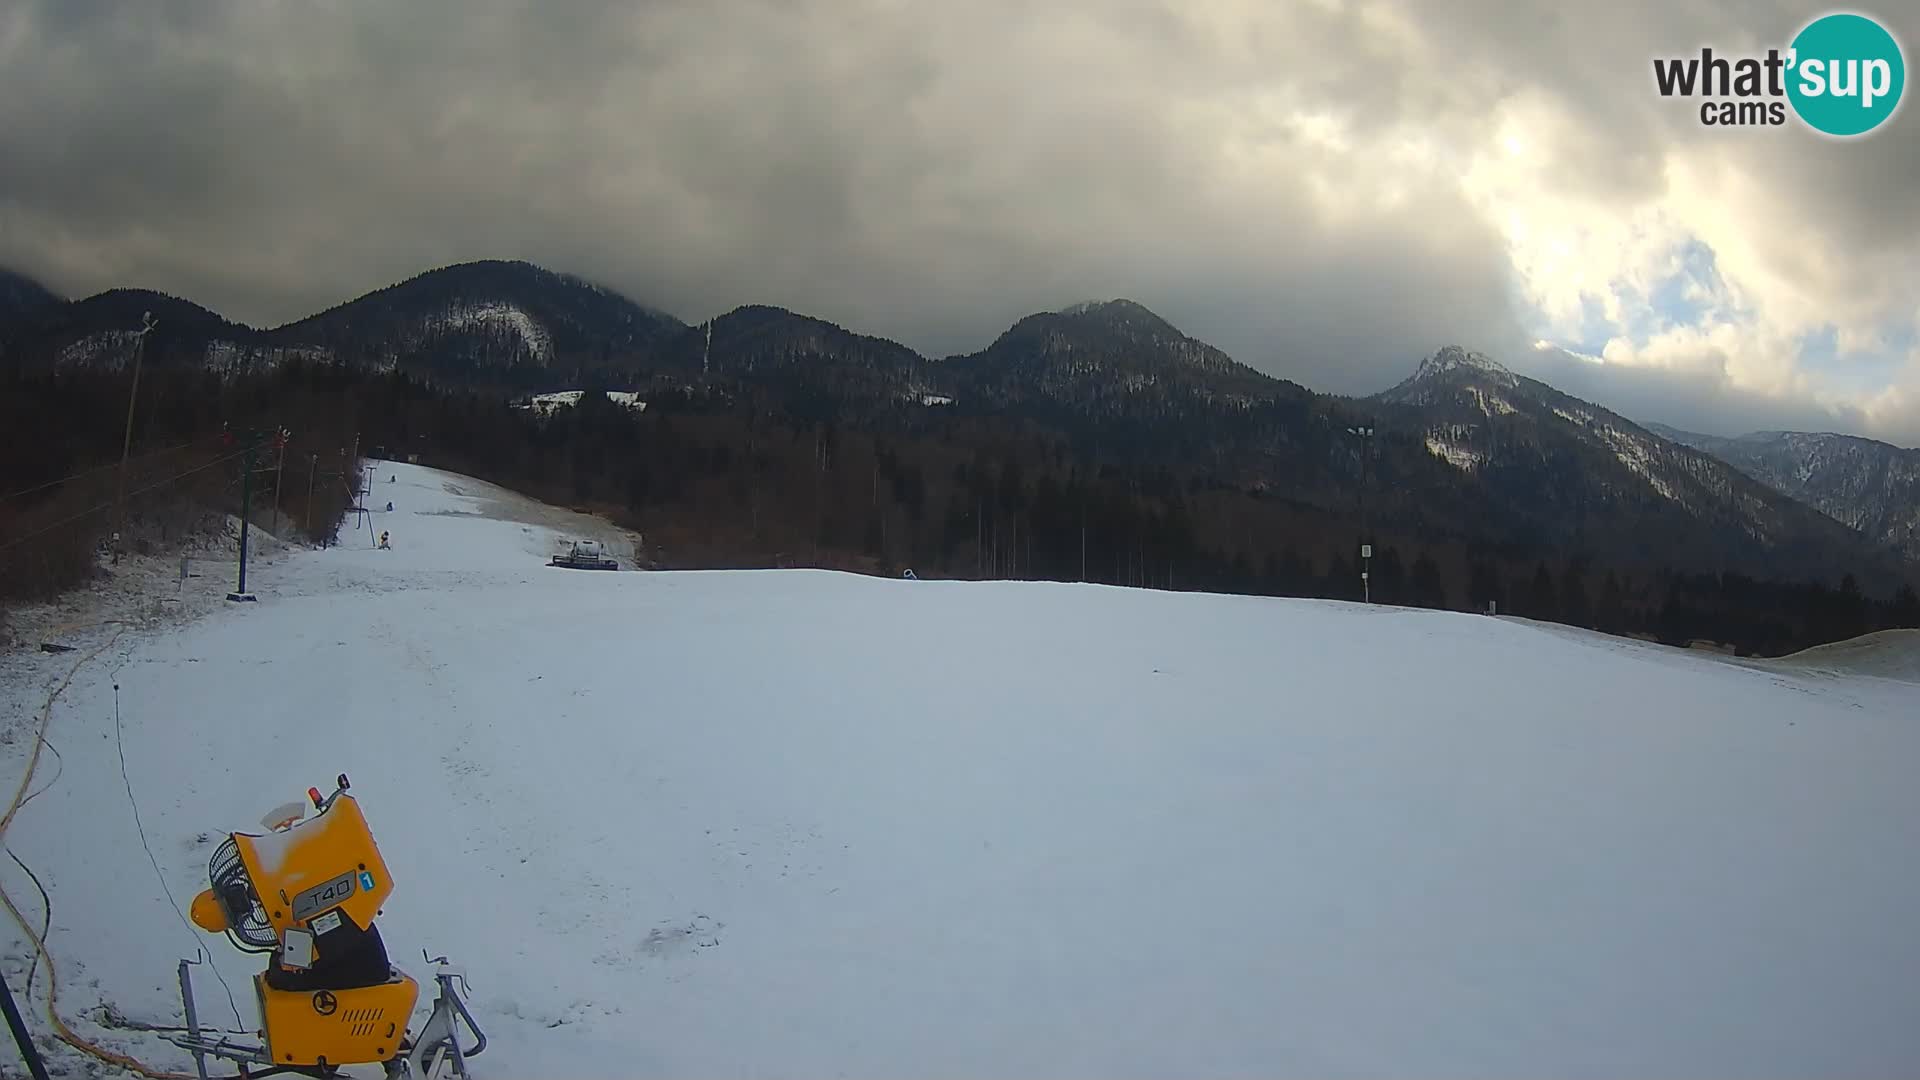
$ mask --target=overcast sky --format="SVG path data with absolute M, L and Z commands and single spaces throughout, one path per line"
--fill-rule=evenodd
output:
M 1654 94 L 1651 58 L 1784 45 L 1819 8 L 1768 0 L 1611 0 L 1608 4 L 1481 0 L 963 0 L 695 0 L 634 3 L 478 0 L 108 3 L 103 0 L 12 0 L 0 6 L 0 261 L 74 297 L 121 284 L 162 289 L 256 326 L 282 323 L 437 265 L 477 258 L 522 258 L 589 277 L 692 322 L 748 302 L 779 304 L 939 355 L 981 349 L 1017 317 L 1091 298 L 1130 297 L 1253 366 L 1337 394 L 1384 390 L 1440 344 L 1460 343 L 1636 418 L 1729 434 L 1766 426 L 1840 430 L 1920 444 L 1920 112 L 1909 105 L 1872 136 L 1841 143 L 1798 127 L 1707 129 L 1694 106 Z M 1873 13 L 1915 54 L 1920 7 L 1878 0 Z

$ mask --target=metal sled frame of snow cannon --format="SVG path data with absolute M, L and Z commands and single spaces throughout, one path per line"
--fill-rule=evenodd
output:
M 391 966 L 373 921 L 394 886 L 343 773 L 333 794 L 325 799 L 312 787 L 307 792 L 318 814 L 302 822 L 306 808 L 298 802 L 278 809 L 265 819 L 266 835 L 232 833 L 209 863 L 211 886 L 193 899 L 192 920 L 209 933 L 224 933 L 242 951 L 272 954 L 267 968 L 252 980 L 262 1023 L 257 1044 L 200 1028 L 189 973 L 195 961 L 180 961 L 179 982 L 187 1030 L 167 1037 L 194 1056 L 198 1076 L 208 1080 L 206 1057 L 236 1062 L 241 1078 L 290 1073 L 332 1078 L 342 1066 L 380 1063 L 390 1079 L 469 1076 L 465 1060 L 483 1051 L 487 1042 L 460 995 L 465 976 L 443 958 L 428 958 L 439 990 L 426 1023 L 416 1035 L 408 1030 L 420 987 L 410 976 Z M 472 1033 L 474 1045 L 460 1046 L 460 1027 Z
M 469 1012 L 455 984 L 465 987 L 464 973 L 448 965 L 446 957 L 427 958 L 434 965 L 439 991 L 427 1021 L 416 1038 L 399 1043 L 400 1055 L 383 1062 L 388 1080 L 424 1080 L 445 1076 L 470 1079 L 467 1060 L 485 1051 L 487 1039 Z M 216 1032 L 205 1032 L 199 1026 L 188 969 L 200 961 L 182 960 L 179 965 L 179 982 L 188 1031 L 168 1036 L 175 1044 L 193 1054 L 199 1080 L 210 1080 L 206 1058 L 212 1057 L 236 1062 L 242 1078 L 257 1078 L 287 1073 L 320 1077 L 338 1076 L 335 1065 L 300 1066 L 274 1062 L 266 1045 L 238 1041 Z M 474 1044 L 463 1048 L 459 1043 L 461 1025 L 473 1034 Z

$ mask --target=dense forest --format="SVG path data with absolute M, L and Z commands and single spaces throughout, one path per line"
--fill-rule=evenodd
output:
M 385 416 L 380 425 L 354 421 L 371 444 L 423 437 L 428 451 L 563 499 L 589 499 L 613 513 L 643 514 L 670 559 L 767 564 L 783 559 L 973 575 L 1083 576 L 1123 583 L 1358 595 L 1362 540 L 1380 548 L 1372 583 L 1382 600 L 1463 605 L 1480 598 L 1552 614 L 1566 592 L 1576 619 L 1616 580 L 1621 607 L 1663 611 L 1676 574 L 1757 583 L 1797 580 L 1844 595 L 1849 573 L 1864 596 L 1897 611 L 1902 583 L 1920 586 L 1919 562 L 1714 458 L 1452 345 L 1421 360 L 1407 379 L 1368 399 L 1321 394 L 1239 363 L 1130 300 L 1094 302 L 1022 317 L 980 352 L 941 359 L 798 312 L 750 304 L 691 326 L 580 279 L 524 263 L 482 262 L 440 268 L 275 330 L 250 329 L 181 298 L 123 289 L 63 303 L 16 289 L 30 309 L 0 320 L 0 367 L 73 377 L 90 370 L 125 374 L 137 339 L 151 380 L 212 369 L 244 387 L 312 377 L 334 363 L 361 372 L 359 406 Z M 616 425 L 599 403 L 526 432 L 504 396 L 598 386 L 637 393 L 651 408 Z M 1534 586 L 1542 563 L 1559 586 L 1552 599 Z M 103 460 L 119 451 L 110 431 L 90 451 Z
M 1683 644 L 1702 638 L 1767 656 L 1884 627 L 1920 625 L 1920 603 L 1909 586 L 1883 601 L 1868 596 L 1850 576 L 1837 587 L 1609 564 L 1589 554 L 1446 541 L 1424 543 L 1391 513 L 1386 491 L 1369 511 L 1358 488 L 1351 509 L 1312 504 L 1145 461 L 1136 453 L 1105 460 L 1046 424 L 919 408 L 844 425 L 784 404 L 786 396 L 744 400 L 687 388 L 663 389 L 634 411 L 593 392 L 547 416 L 484 391 L 437 388 L 407 374 L 289 361 L 272 372 L 227 378 L 182 369 L 152 373 L 141 384 L 128 489 L 129 544 L 163 543 L 196 513 L 236 512 L 245 445 L 258 436 L 256 522 L 275 509 L 312 541 L 325 541 L 349 504 L 350 455 L 405 458 L 466 472 L 558 504 L 594 511 L 643 534 L 645 560 L 659 568 L 815 566 L 886 575 L 1079 581 L 1148 588 L 1359 600 L 1363 594 L 1360 543 L 1373 543 L 1365 591 L 1378 603 L 1520 615 Z M 0 599 L 42 596 L 89 572 L 113 524 L 115 468 L 125 428 L 125 373 L 7 375 L 0 384 L 10 496 L 0 511 Z M 283 456 L 270 433 L 290 431 Z
M 55 374 L 0 373 L 0 484 L 0 606 L 49 598 L 84 581 L 117 555 L 165 553 L 234 533 L 228 515 L 238 517 L 246 494 L 254 524 L 323 544 L 333 538 L 352 497 L 349 485 L 357 400 L 367 391 L 362 381 L 319 370 L 290 370 L 285 378 L 224 379 L 208 371 L 161 368 L 142 372 L 130 429 L 128 416 L 129 374 L 91 370 Z

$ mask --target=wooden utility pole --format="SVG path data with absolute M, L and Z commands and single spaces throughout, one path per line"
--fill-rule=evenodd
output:
M 118 564 L 126 522 L 125 492 L 126 488 L 126 476 L 137 394 L 146 337 L 157 324 L 150 311 L 143 314 L 143 327 L 135 334 L 133 374 L 123 441 L 123 453 L 118 476 L 116 498 L 116 514 L 111 557 L 112 563 Z
M 347 474 L 346 463 L 346 448 L 339 448 L 339 467 L 337 475 L 343 484 L 347 483 L 346 478 Z M 350 492 L 347 513 L 353 512 L 355 501 Z
M 312 530 L 313 518 L 312 502 L 315 479 L 317 472 L 317 452 L 310 455 L 310 472 L 304 519 L 304 526 L 311 534 Z
M 985 577 L 984 521 L 984 501 L 976 497 L 976 579 L 981 579 Z
M 277 440 L 278 448 L 274 494 L 274 523 L 273 534 L 278 537 L 280 530 L 281 496 L 286 444 L 289 433 L 285 428 L 279 429 Z
M 349 504 L 347 512 L 358 514 L 363 508 L 357 505 L 358 497 L 357 493 L 358 481 L 357 472 L 349 470 L 347 451 L 344 447 L 339 449 L 340 460 L 339 469 L 336 476 L 347 489 L 349 496 Z M 355 524 L 356 530 L 360 525 Z
M 1081 497 L 1080 562 L 1080 581 L 1084 583 L 1087 579 L 1087 497 L 1085 488 L 1081 486 L 1080 493 Z
M 358 447 L 359 435 L 356 431 L 353 439 L 351 452 L 342 464 L 342 475 L 343 479 L 350 473 L 352 479 L 348 482 L 350 497 L 359 513 L 360 519 L 367 525 L 371 538 L 373 534 L 370 517 L 362 497 L 361 485 L 364 475 L 359 464 Z

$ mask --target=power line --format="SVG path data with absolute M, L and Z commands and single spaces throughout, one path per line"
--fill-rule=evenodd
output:
M 110 462 L 1 496 L 0 501 L 10 500 L 90 475 L 94 473 L 117 467 L 118 463 Z M 191 447 L 212 437 L 208 436 L 165 449 L 148 452 L 129 460 L 132 462 L 142 462 L 163 454 L 175 452 Z
M 150 311 L 143 314 L 142 327 L 135 336 L 133 376 L 129 396 L 121 462 L 116 485 L 117 495 L 116 521 L 112 534 L 112 560 L 117 566 L 120 556 L 122 535 L 125 531 L 125 485 L 142 363 L 146 338 L 157 323 Z
M 192 936 L 193 928 L 176 901 L 148 841 L 133 792 L 126 762 L 121 718 L 119 686 L 117 680 L 113 685 L 115 700 L 114 710 L 116 743 L 123 780 L 139 836 L 167 899 L 184 927 Z M 246 1023 L 239 1013 L 233 993 L 223 975 L 208 957 L 208 964 L 225 990 L 238 1027 Z M 198 951 L 197 937 L 194 942 Z
M 33 532 L 16 538 L 0 545 L 1 552 L 65 525 L 114 506 L 114 501 L 109 501 L 69 516 Z M 240 457 L 248 451 L 242 450 L 211 461 L 168 478 L 132 491 L 127 495 L 139 495 L 177 481 L 193 474 Z

